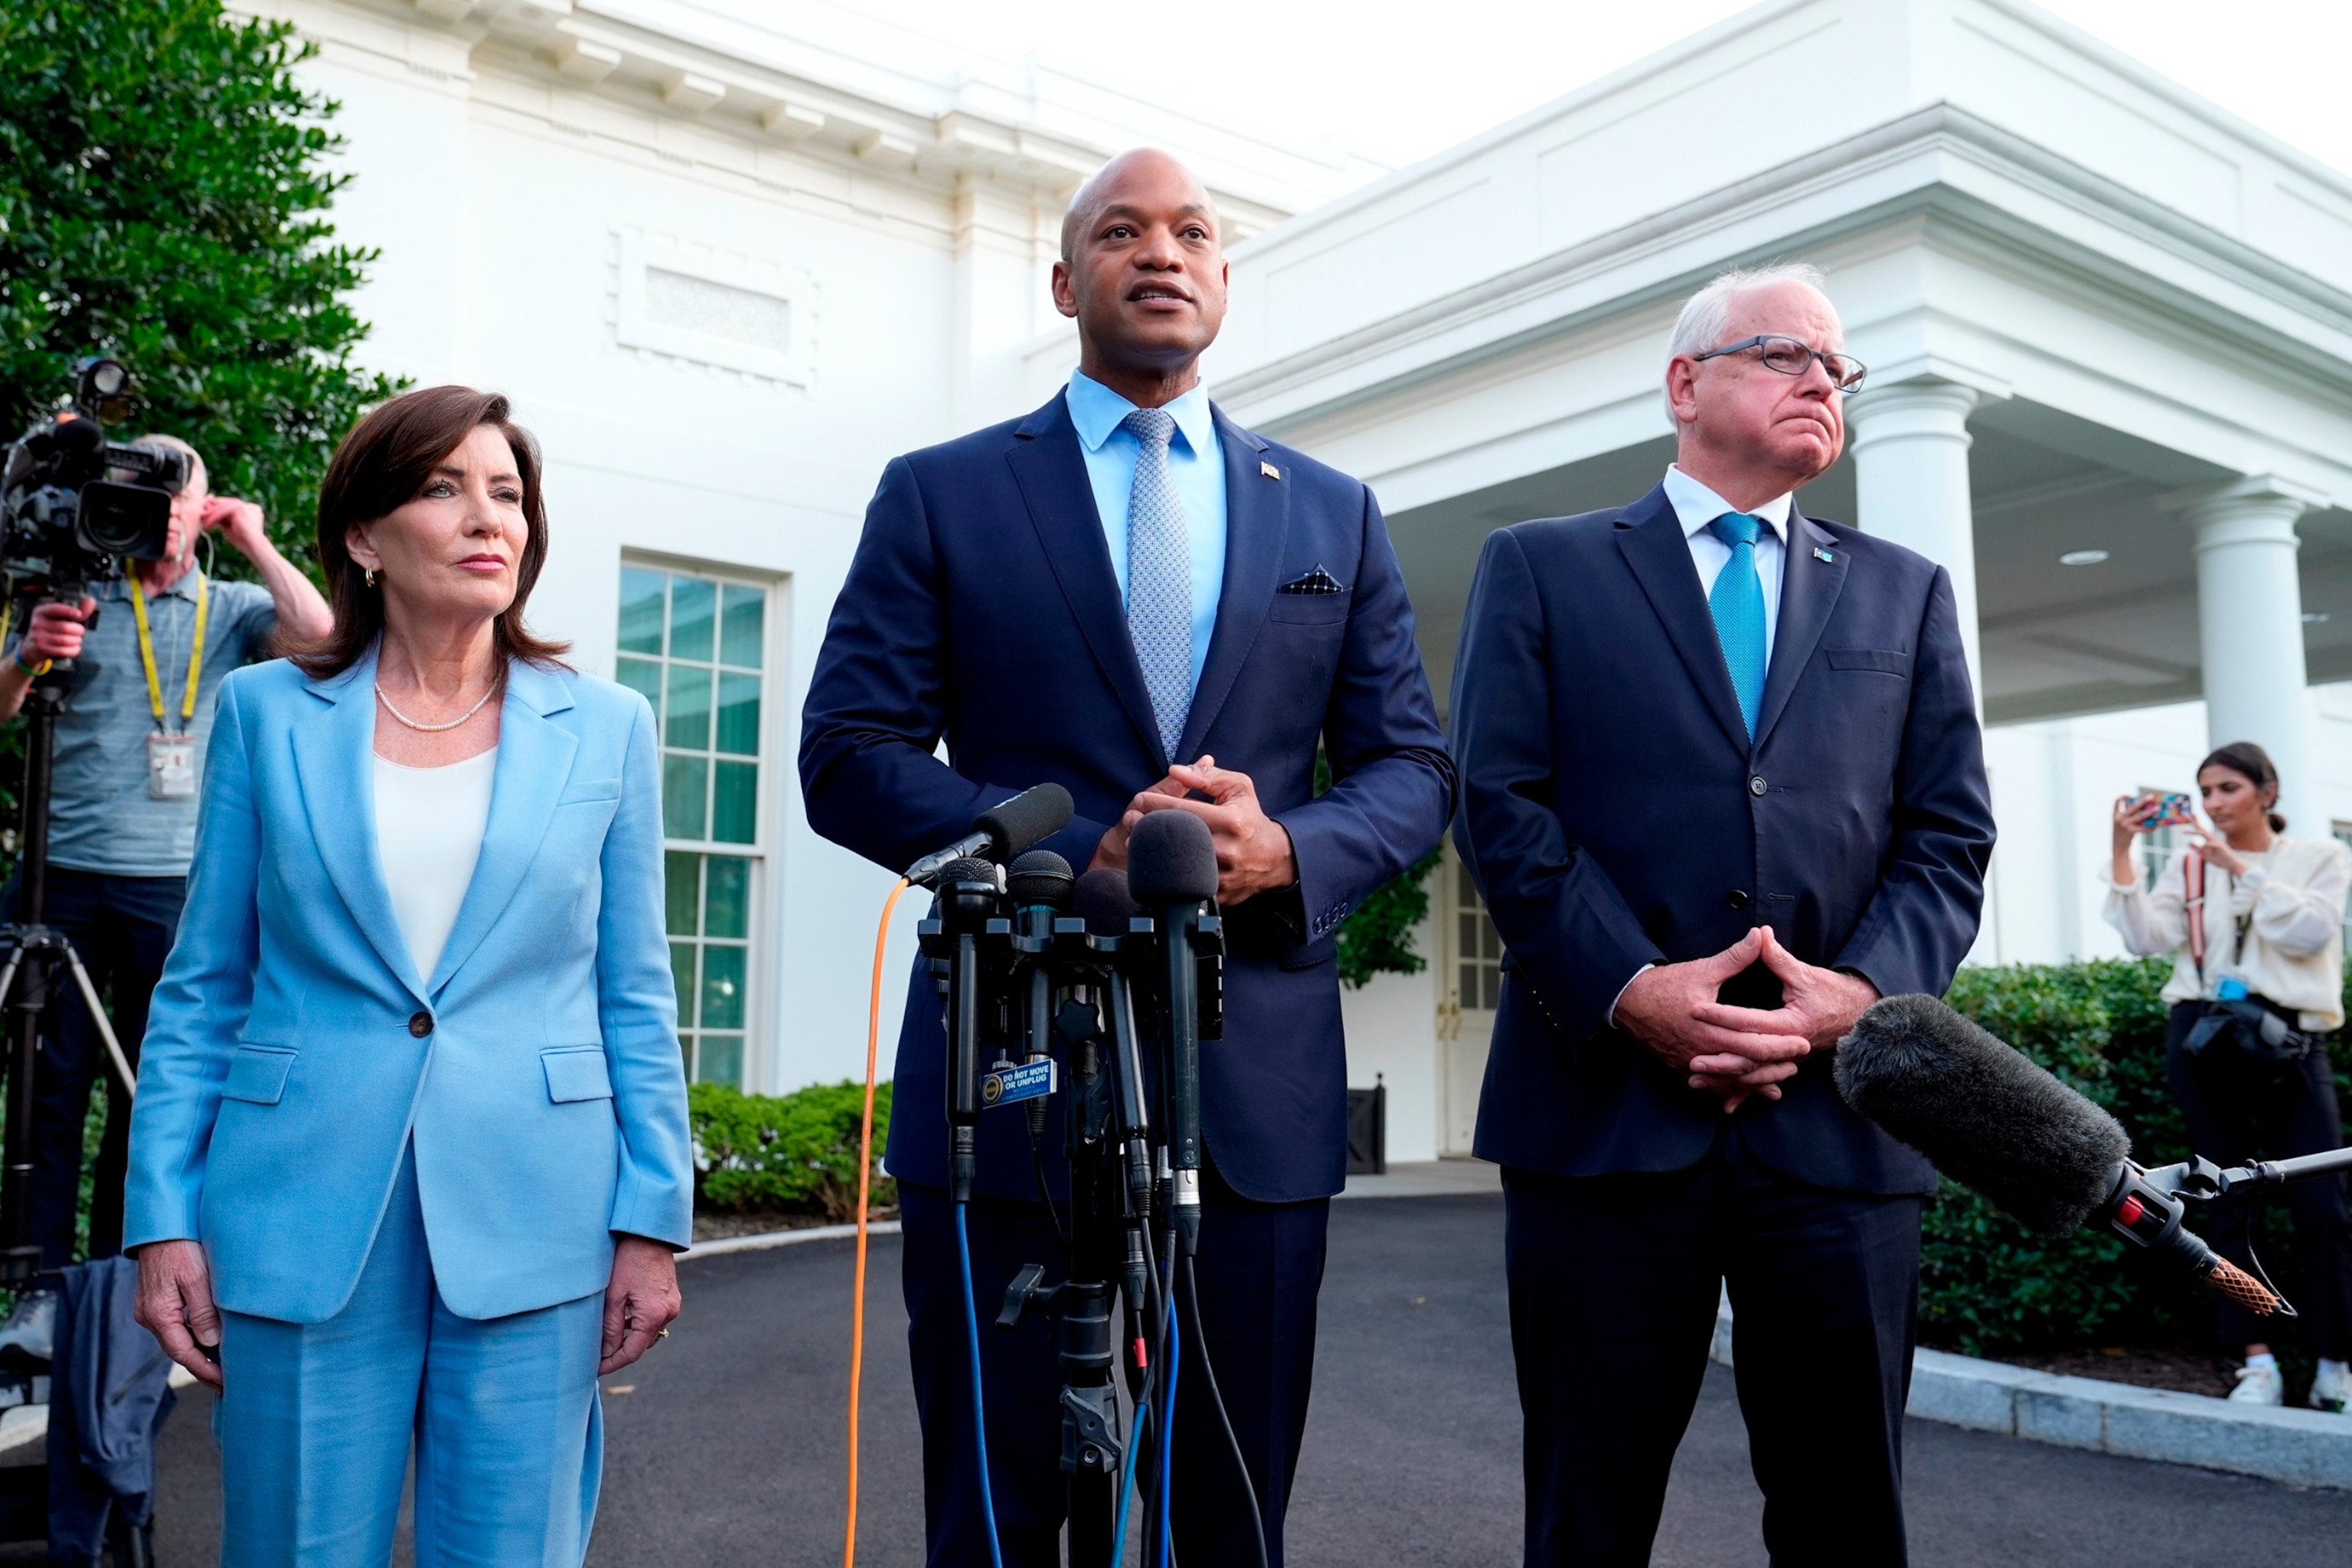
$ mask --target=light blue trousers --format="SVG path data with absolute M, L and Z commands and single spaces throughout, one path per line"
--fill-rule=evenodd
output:
M 417 1568 L 580 1568 L 587 1545 L 601 1479 L 603 1427 L 596 1377 L 604 1313 L 601 1295 L 486 1321 L 455 1316 L 436 1292 L 411 1158 L 405 1158 L 383 1221 L 352 1300 L 338 1316 L 314 1326 L 226 1313 L 221 1359 L 227 1389 L 215 1408 L 225 1489 L 223 1568 L 386 1568 L 412 1444 L 415 1461 L 415 1533 Z

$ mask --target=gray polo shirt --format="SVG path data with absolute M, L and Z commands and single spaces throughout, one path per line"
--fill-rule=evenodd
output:
M 136 621 L 129 595 L 140 590 L 127 579 L 92 588 L 101 611 L 68 678 L 68 706 L 57 725 L 50 840 L 50 861 L 60 868 L 135 877 L 186 876 L 193 860 L 198 797 L 159 799 L 149 795 L 147 738 L 156 728 L 141 660 Z M 262 655 L 277 621 L 268 591 L 251 583 L 215 581 L 210 584 L 205 651 L 194 717 L 187 725 L 195 739 L 194 764 L 200 779 L 220 682 L 229 671 Z M 179 732 L 194 626 L 198 573 L 191 571 L 169 590 L 147 601 L 152 637 L 169 731 Z

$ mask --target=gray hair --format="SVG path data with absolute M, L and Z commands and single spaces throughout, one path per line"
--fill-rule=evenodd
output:
M 1727 271 L 1714 279 L 1685 302 L 1677 320 L 1669 345 L 1669 359 L 1700 353 L 1719 345 L 1728 325 L 1733 302 L 1741 294 L 1784 282 L 1801 283 L 1826 295 L 1826 278 L 1819 268 L 1810 263 L 1791 262 Z

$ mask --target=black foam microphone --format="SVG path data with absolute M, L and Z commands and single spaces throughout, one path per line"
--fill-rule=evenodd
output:
M 1128 882 L 1130 896 L 1149 910 L 1185 902 L 1199 903 L 1216 898 L 1218 871 L 1213 837 L 1205 822 L 1187 811 L 1165 810 L 1146 814 L 1129 836 Z
M 1142 912 L 1133 899 L 1126 874 L 1114 868 L 1097 868 L 1080 876 L 1076 880 L 1070 905 L 1073 913 L 1086 921 L 1089 934 L 1104 937 L 1124 937 L 1129 932 L 1129 921 Z
M 910 884 L 930 887 L 955 860 L 975 857 L 1001 862 L 1018 855 L 1066 826 L 1074 815 L 1075 805 L 1067 790 L 1056 783 L 1039 784 L 979 814 L 973 820 L 973 830 L 950 846 L 922 858 L 908 869 L 904 877 Z
M 1924 1155 L 1943 1173 L 1975 1190 L 2045 1241 L 2090 1225 L 2168 1256 L 2262 1314 L 2281 1311 L 2284 1304 L 2265 1284 L 2222 1258 L 2181 1224 L 2183 1206 L 2177 1195 L 2162 1191 L 2130 1157 L 2129 1139 L 2113 1116 L 1937 998 L 1916 994 L 1885 998 L 1865 1011 L 1838 1047 L 1832 1072 L 1837 1089 L 1852 1108 Z
M 1196 1248 L 1200 1211 L 1199 1179 L 1201 1171 L 1198 961 L 1193 942 L 1201 921 L 1215 896 L 1219 879 L 1212 833 L 1202 819 L 1181 810 L 1165 810 L 1146 815 L 1129 836 L 1129 883 L 1131 893 L 1157 919 L 1163 970 L 1170 1158 L 1174 1178 L 1174 1214 L 1179 1247 L 1188 1257 Z
M 1019 856 L 1007 869 L 1007 887 L 1013 905 L 1015 932 L 1036 945 L 1027 963 L 1024 1019 L 1026 1062 L 1032 1065 L 1049 1059 L 1053 1013 L 1054 975 L 1045 955 L 1053 940 L 1055 919 L 1070 904 L 1075 881 L 1068 862 L 1051 850 L 1033 849 Z M 1025 1114 L 1033 1139 L 1043 1133 L 1047 1110 L 1047 1097 L 1040 1095 L 1028 1100 Z
M 1116 1140 L 1127 1147 L 1129 1214 L 1141 1215 L 1149 1208 L 1150 1180 L 1149 1145 L 1150 1118 L 1135 1018 L 1129 962 L 1123 956 L 1112 956 L 1103 984 L 1109 1042 L 1113 1129 Z M 1114 868 L 1095 868 L 1078 879 L 1072 903 L 1073 912 L 1085 920 L 1090 937 L 1118 941 L 1123 955 L 1134 920 L 1145 914 L 1130 895 L 1128 875 Z M 1140 1278 L 1131 1299 L 1140 1300 Z
M 947 1082 L 948 1117 L 950 1127 L 950 1191 L 955 1203 L 968 1202 L 976 1175 L 976 1130 L 981 1110 L 980 1069 L 982 980 L 978 947 L 979 935 L 998 910 L 1003 888 L 1000 867 L 974 856 L 950 860 L 939 875 L 934 913 L 951 941 L 946 1016 L 949 1052 Z

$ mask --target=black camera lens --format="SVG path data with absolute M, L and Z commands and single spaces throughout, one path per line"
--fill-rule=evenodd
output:
M 170 515 L 171 497 L 164 491 L 148 487 L 95 480 L 83 487 L 79 500 L 79 531 L 86 549 L 96 554 L 153 560 L 164 554 Z

